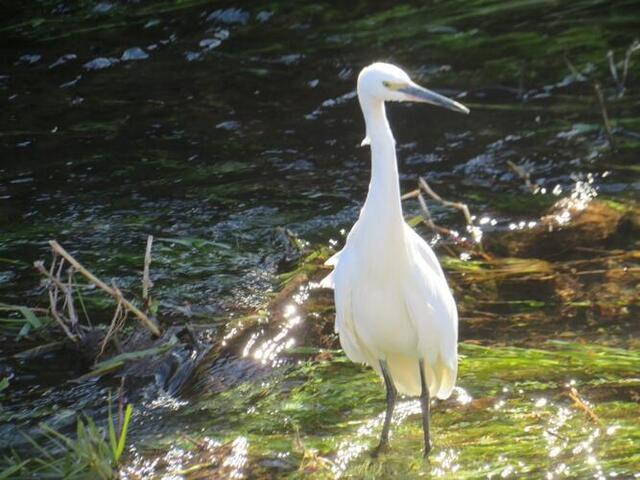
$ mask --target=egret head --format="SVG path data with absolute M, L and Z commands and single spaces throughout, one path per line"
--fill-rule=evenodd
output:
M 359 97 L 367 97 L 382 101 L 407 101 L 428 103 L 462 113 L 469 114 L 469 109 L 461 104 L 444 96 L 422 87 L 413 82 L 405 71 L 394 65 L 377 62 L 366 67 L 359 73 L 357 88 Z

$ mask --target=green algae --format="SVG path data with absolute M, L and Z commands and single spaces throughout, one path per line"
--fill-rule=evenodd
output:
M 249 448 L 243 473 L 251 478 L 334 478 L 338 471 L 351 478 L 447 478 L 544 477 L 548 472 L 580 479 L 601 471 L 628 478 L 638 472 L 638 358 L 633 348 L 610 348 L 603 344 L 624 345 L 633 341 L 639 294 L 633 273 L 621 274 L 638 263 L 611 259 L 583 267 L 557 265 L 554 259 L 491 253 L 499 258 L 462 261 L 448 253 L 441 257 L 461 307 L 461 335 L 478 339 L 483 344 L 461 343 L 460 384 L 475 400 L 437 403 L 434 412 L 435 450 L 429 463 L 421 460 L 421 431 L 416 413 L 394 428 L 393 449 L 378 461 L 369 460 L 366 450 L 376 442 L 379 427 L 361 435 L 358 430 L 384 411 L 383 387 L 372 371 L 348 361 L 337 349 L 336 337 L 310 342 L 282 353 L 293 364 L 277 367 L 262 380 L 248 381 L 215 395 L 200 392 L 179 412 L 166 415 L 167 428 L 156 437 L 132 427 L 137 446 L 151 459 L 177 446 L 197 455 L 184 461 L 185 477 L 229 478 L 232 472 L 223 465 L 236 438 L 247 438 Z M 580 69 L 594 64 L 599 78 L 607 82 L 606 50 L 622 51 L 637 33 L 638 17 L 634 2 L 516 0 L 512 1 L 461 1 L 374 7 L 361 1 L 344 9 L 331 4 L 280 1 L 263 6 L 274 11 L 276 26 L 311 25 L 307 40 L 294 47 L 312 59 L 345 57 L 345 64 L 389 56 L 412 67 L 434 63 L 453 66 L 425 76 L 432 84 L 471 90 L 497 84 L 537 89 L 545 82 L 558 82 L 567 75 L 566 56 Z M 584 144 L 561 145 L 571 156 L 585 156 L 597 150 L 602 155 L 594 167 L 636 176 L 637 141 L 617 133 L 617 154 L 594 145 L 602 129 L 595 97 L 590 93 L 553 94 L 551 101 L 470 100 L 474 114 L 498 113 L 520 122 L 515 133 L 533 133 L 537 142 L 535 152 L 555 160 L 556 143 L 546 146 L 561 131 L 572 130 Z M 163 150 L 145 149 L 135 153 L 148 169 L 162 172 L 138 180 L 144 188 L 173 188 L 165 177 L 180 177 L 188 186 L 185 194 L 231 208 L 241 199 L 264 200 L 264 187 L 240 178 L 257 172 L 255 159 L 271 141 L 256 139 L 219 144 L 223 160 L 186 169 L 184 162 Z M 89 13 L 95 2 L 84 2 L 77 11 L 53 19 L 38 15 L 25 21 L 3 20 L 1 32 L 39 46 L 55 38 L 92 39 L 114 32 L 119 35 L 153 20 L 169 26 L 181 10 L 205 8 L 202 0 L 120 4 L 104 17 Z M 163 269 L 157 292 L 194 304 L 203 298 L 184 287 L 215 275 L 218 286 L 235 287 L 238 279 L 227 271 L 244 249 L 228 239 L 213 241 L 200 232 L 182 236 L 172 231 L 154 249 L 154 264 Z M 554 197 L 524 195 L 516 189 L 499 190 L 466 186 L 460 198 L 508 215 L 539 216 L 554 202 Z M 273 283 L 280 292 L 273 294 L 274 308 L 289 299 L 292 290 L 329 271 L 319 265 L 331 255 L 330 249 L 313 252 Z M 130 124 L 122 116 L 75 122 L 67 130 L 77 138 L 123 135 Z M 138 271 L 143 255 L 127 253 L 125 243 L 100 254 L 100 268 L 109 272 Z M 60 226 L 56 223 L 26 224 L 2 235 L 1 246 L 52 236 Z M 631 90 L 623 100 L 607 98 L 614 127 L 638 129 L 633 107 L 638 99 Z M 253 315 L 215 318 L 229 332 L 235 329 L 257 330 L 280 317 L 264 309 Z M 291 42 L 280 39 L 252 43 L 239 53 L 229 49 L 223 54 L 243 58 L 291 53 Z M 160 214 L 128 213 L 120 219 L 109 219 L 112 228 L 156 228 Z M 572 380 L 603 424 L 593 424 L 565 393 Z M 311 302 L 306 322 L 308 326 L 332 322 L 332 307 Z M 182 435 L 220 439 L 223 445 L 208 453 Z M 231 108 L 232 102 L 207 94 L 200 103 L 214 109 Z M 361 454 L 336 470 L 342 452 L 363 443 Z M 631 212 L 626 200 L 615 198 L 604 202 L 621 216 Z M 268 85 L 272 70 L 243 65 L 239 71 L 253 73 Z M 132 161 L 112 174 L 125 182 L 139 171 Z M 600 434 L 590 444 L 593 455 L 574 453 L 599 428 Z M 108 301 L 89 295 L 90 308 L 109 307 Z M 288 208 L 315 204 L 302 198 L 288 198 Z M 585 274 L 578 286 L 567 279 L 574 270 Z M 582 339 L 586 344 L 547 341 L 555 337 Z M 113 205 L 127 210 L 131 202 L 114 197 Z M 22 137 L 32 130 L 20 129 L 3 135 Z M 239 28 L 231 36 L 245 42 L 245 29 Z M 15 334 L 25 319 L 10 319 Z M 273 217 L 272 224 L 286 223 L 292 216 Z M 123 102 L 103 100 L 100 105 L 116 108 Z M 179 141 L 183 134 L 171 132 L 164 140 Z M 622 247 L 629 249 L 634 237 L 627 234 Z M 522 119 L 542 115 L 541 125 Z M 571 414 L 556 430 L 565 409 Z M 610 246 L 603 242 L 596 246 L 608 252 Z M 94 255 L 85 243 L 82 254 Z M 11 477 L 15 467 L 0 472 Z M 39 2 L 51 9 L 56 2 Z M 78 201 L 90 199 L 92 190 Z
M 244 384 L 207 399 L 199 399 L 181 413 L 183 422 L 190 423 L 188 410 L 202 420 L 198 437 L 210 437 L 228 441 L 241 436 L 248 441 L 248 458 L 243 470 L 259 477 L 274 475 L 264 465 L 279 458 L 287 458 L 280 467 L 283 478 L 333 478 L 337 473 L 349 478 L 418 478 L 427 474 L 437 474 L 449 478 L 485 478 L 490 472 L 541 475 L 563 464 L 570 470 L 569 478 L 577 478 L 598 468 L 624 476 L 634 474 L 639 455 L 634 446 L 640 434 L 635 418 L 640 412 L 638 402 L 601 398 L 592 408 L 599 421 L 594 423 L 566 395 L 569 385 L 575 387 L 587 401 L 593 389 L 605 390 L 623 385 L 636 391 L 640 388 L 637 367 L 640 357 L 636 351 L 601 346 L 562 342 L 549 342 L 538 349 L 490 346 L 462 343 L 459 384 L 467 393 L 456 400 L 436 403 L 433 412 L 434 449 L 429 462 L 421 458 L 422 440 L 417 405 L 410 409 L 405 419 L 393 429 L 392 448 L 376 462 L 369 458 L 368 450 L 375 445 L 380 425 L 374 421 L 384 410 L 384 392 L 381 382 L 371 370 L 352 363 L 340 353 L 332 351 L 330 360 L 311 361 L 285 368 L 281 374 L 260 385 Z

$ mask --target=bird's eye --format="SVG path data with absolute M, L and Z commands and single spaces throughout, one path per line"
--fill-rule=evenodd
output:
M 383 81 L 383 86 L 386 86 L 384 87 L 390 88 L 391 86 L 391 82 L 387 81 Z

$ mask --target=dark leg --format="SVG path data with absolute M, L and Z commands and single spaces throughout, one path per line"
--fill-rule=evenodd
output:
M 431 450 L 430 433 L 430 396 L 426 380 L 424 368 L 424 360 L 420 359 L 419 363 L 421 384 L 421 391 L 420 400 L 422 412 L 422 416 L 425 448 L 424 455 L 426 457 L 428 456 Z
M 388 369 L 387 362 L 384 360 L 380 360 L 380 365 L 384 380 L 386 389 L 386 395 L 387 407 L 379 445 L 372 453 L 374 457 L 387 448 L 389 443 L 389 433 L 392 416 L 397 396 L 397 391 Z

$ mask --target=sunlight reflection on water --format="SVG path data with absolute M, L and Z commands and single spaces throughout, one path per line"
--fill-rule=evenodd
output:
M 336 478 L 340 478 L 344 473 L 351 462 L 369 448 L 369 443 L 368 438 L 373 436 L 376 430 L 382 426 L 385 416 L 384 410 L 379 415 L 360 426 L 356 432 L 353 438 L 343 441 L 338 447 L 332 470 Z M 400 425 L 409 415 L 421 413 L 420 404 L 418 400 L 400 402 L 396 407 L 392 419 L 393 425 Z M 390 438 L 394 432 L 390 431 Z
M 292 303 L 287 304 L 284 308 L 282 315 L 284 322 L 280 325 L 276 334 L 269 338 L 260 342 L 260 338 L 265 334 L 264 330 L 258 331 L 251 336 L 243 349 L 243 357 L 251 356 L 259 361 L 264 365 L 268 364 L 274 367 L 279 366 L 282 362 L 279 356 L 282 351 L 292 347 L 295 343 L 295 339 L 290 334 L 292 329 L 303 322 L 303 318 L 299 310 L 299 306 L 303 305 L 309 297 L 309 285 L 306 284 L 299 287 L 298 291 L 291 297 Z
M 229 478 L 244 478 L 244 466 L 246 465 L 248 457 L 248 451 L 249 441 L 244 437 L 240 436 L 235 439 L 232 444 L 232 452 L 227 456 L 223 462 L 223 467 L 229 467 L 231 470 L 229 474 Z
M 340 478 L 346 471 L 352 461 L 370 448 L 370 438 L 376 436 L 384 421 L 385 411 L 360 426 L 353 437 L 340 443 L 337 449 L 337 453 L 333 461 L 332 470 L 336 478 Z M 457 471 L 460 467 L 457 461 L 459 453 L 451 449 L 446 449 L 433 458 L 437 465 L 433 471 L 436 476 L 440 476 Z M 407 400 L 396 405 L 392 419 L 392 424 L 397 426 L 401 424 L 411 415 L 421 414 L 420 402 L 416 400 Z M 455 401 L 461 405 L 468 405 L 473 399 L 466 390 L 460 387 L 455 387 L 454 391 Z M 393 434 L 393 429 L 390 433 L 391 438 Z
M 229 444 L 224 445 L 219 442 L 206 437 L 198 443 L 197 452 L 174 446 L 163 455 L 151 459 L 143 457 L 135 448 L 130 448 L 130 455 L 132 459 L 127 466 L 120 471 L 120 477 L 124 480 L 134 480 L 152 478 L 164 480 L 183 480 L 196 471 L 192 467 L 199 467 L 203 459 L 212 468 L 216 468 L 215 472 L 211 470 L 200 472 L 210 476 L 206 478 L 224 478 L 239 479 L 246 478 L 245 468 L 248 460 L 248 453 L 249 443 L 246 437 L 238 436 Z M 227 454 L 221 459 L 221 453 Z

